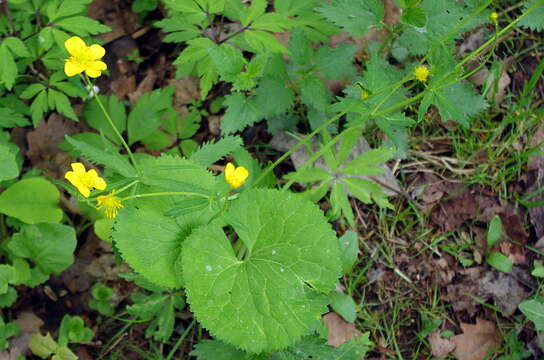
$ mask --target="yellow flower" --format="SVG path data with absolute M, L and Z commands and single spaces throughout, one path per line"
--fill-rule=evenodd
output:
M 496 22 L 499 16 L 498 13 L 494 12 L 492 12 L 489 17 L 490 17 L 490 19 L 495 22 Z
M 426 82 L 428 78 L 429 74 L 429 69 L 425 66 L 422 65 L 415 68 L 414 73 L 416 79 L 422 82 Z
M 107 187 L 105 180 L 99 176 L 95 169 L 91 169 L 87 171 L 82 163 L 77 162 L 71 164 L 72 169 L 73 171 L 66 172 L 65 177 L 72 185 L 76 187 L 81 194 L 85 197 L 90 197 L 90 191 L 94 188 L 99 190 L 103 190 Z
M 100 76 L 102 71 L 107 69 L 107 64 L 100 60 L 105 54 L 105 50 L 102 46 L 95 44 L 88 46 L 85 43 L 81 38 L 74 36 L 65 41 L 65 47 L 71 56 L 65 60 L 64 70 L 67 76 L 73 76 L 78 74 L 84 72 L 90 77 L 95 78 Z
M 226 181 L 231 187 L 235 189 L 239 187 L 244 183 L 247 178 L 249 174 L 248 170 L 242 166 L 236 167 L 232 163 L 228 163 L 225 168 L 224 172 Z
M 101 195 L 97 197 L 97 207 L 98 211 L 103 209 L 108 219 L 112 219 L 116 217 L 118 213 L 118 209 L 123 207 L 121 200 L 115 195 L 115 190 L 113 190 L 107 195 Z

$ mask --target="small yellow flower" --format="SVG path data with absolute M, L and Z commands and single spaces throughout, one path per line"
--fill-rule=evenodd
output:
M 116 217 L 118 213 L 118 209 L 124 207 L 121 201 L 115 194 L 115 190 L 113 190 L 107 195 L 101 195 L 97 197 L 97 209 L 104 211 L 108 219 L 112 219 Z
M 249 174 L 248 170 L 242 166 L 236 167 L 231 163 L 227 163 L 224 172 L 226 181 L 231 187 L 235 189 L 239 187 L 244 183 L 247 178 Z
M 426 82 L 428 78 L 429 74 L 429 69 L 425 66 L 422 65 L 415 68 L 414 73 L 416 79 L 422 82 Z
M 82 163 L 77 162 L 71 164 L 72 169 L 73 171 L 66 172 L 65 177 L 72 185 L 76 187 L 81 194 L 85 197 L 90 197 L 90 190 L 94 189 L 103 190 L 105 189 L 107 185 L 104 179 L 99 176 L 95 169 L 91 169 L 87 171 Z
M 494 12 L 492 12 L 489 17 L 493 22 L 496 22 L 497 21 L 499 16 L 498 13 Z
M 102 71 L 107 69 L 107 64 L 100 60 L 105 54 L 105 50 L 102 46 L 95 44 L 88 46 L 85 43 L 81 38 L 74 36 L 65 41 L 65 47 L 71 56 L 65 60 L 64 70 L 67 76 L 73 76 L 78 74 L 84 72 L 90 77 L 95 78 L 100 76 Z

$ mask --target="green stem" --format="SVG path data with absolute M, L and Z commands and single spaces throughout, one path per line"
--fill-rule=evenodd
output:
M 138 194 L 125 197 L 120 199 L 122 201 L 131 200 L 131 199 L 147 197 L 162 196 L 182 195 L 189 196 L 201 197 L 203 198 L 210 199 L 210 196 L 204 195 L 204 194 L 189 192 L 158 192 L 156 193 L 152 193 Z
M 185 339 L 194 326 L 196 321 L 194 318 L 189 325 L 185 330 L 172 349 L 168 355 L 165 360 L 169 360 L 173 359 L 174 355 Z
M 104 106 L 100 98 L 96 92 L 93 85 L 90 80 L 87 74 L 84 74 L 84 79 L 86 83 L 89 87 L 91 92 L 96 100 L 100 108 L 108 122 L 112 128 L 114 132 L 121 142 L 127 153 L 132 163 L 138 174 L 141 176 L 141 172 L 130 148 L 121 134 L 115 125 L 112 119 L 107 111 Z
M 140 182 L 139 180 L 136 180 L 132 182 L 121 188 L 117 190 L 116 189 L 117 194 L 118 194 L 126 190 Z

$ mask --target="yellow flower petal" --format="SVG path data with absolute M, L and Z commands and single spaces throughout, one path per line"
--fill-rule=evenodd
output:
M 90 195 L 90 189 L 84 185 L 82 184 L 77 184 L 79 185 L 74 184 L 74 185 L 82 195 L 86 198 L 88 198 Z
M 87 48 L 88 53 L 87 56 L 92 60 L 97 60 L 102 58 L 105 54 L 105 49 L 101 46 L 97 44 L 93 44 Z
M 101 76 L 101 71 L 93 69 L 86 69 L 85 72 L 90 78 L 96 78 Z
M 83 164 L 79 162 L 74 162 L 76 163 L 71 163 L 72 170 L 77 174 L 80 175 L 85 173 L 86 171 L 84 164 Z
M 235 189 L 241 186 L 245 181 L 249 175 L 248 170 L 242 166 L 235 168 L 232 163 L 228 163 L 225 168 L 224 175 L 225 173 L 225 178 L 227 182 L 231 187 Z
M 84 41 L 80 38 L 76 36 L 74 36 L 65 41 L 64 45 L 69 54 L 75 57 L 81 56 L 81 55 L 85 53 L 87 47 Z
M 67 60 L 65 63 L 64 70 L 66 75 L 70 77 L 78 74 L 84 71 L 84 69 L 79 63 L 71 61 L 72 60 Z
M 226 166 L 224 172 L 226 178 L 231 177 L 235 170 L 235 168 L 233 164 L 229 162 Z
M 88 172 L 88 176 L 90 177 L 92 183 L 92 187 L 93 187 L 99 190 L 103 190 L 105 189 L 107 185 L 104 179 L 100 177 L 96 171 L 94 169 L 90 169 Z

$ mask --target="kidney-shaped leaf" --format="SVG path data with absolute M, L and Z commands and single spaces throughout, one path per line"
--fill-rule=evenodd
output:
M 293 344 L 302 337 L 326 310 L 327 299 L 324 294 L 332 290 L 341 272 L 341 266 L 338 243 L 334 232 L 317 206 L 297 195 L 271 190 L 260 189 L 245 192 L 232 205 L 226 217 L 246 247 L 246 251 L 239 251 L 237 255 L 222 228 L 213 223 L 194 230 L 184 243 L 182 265 L 188 298 L 192 310 L 204 327 L 221 340 L 251 352 L 281 349 Z

